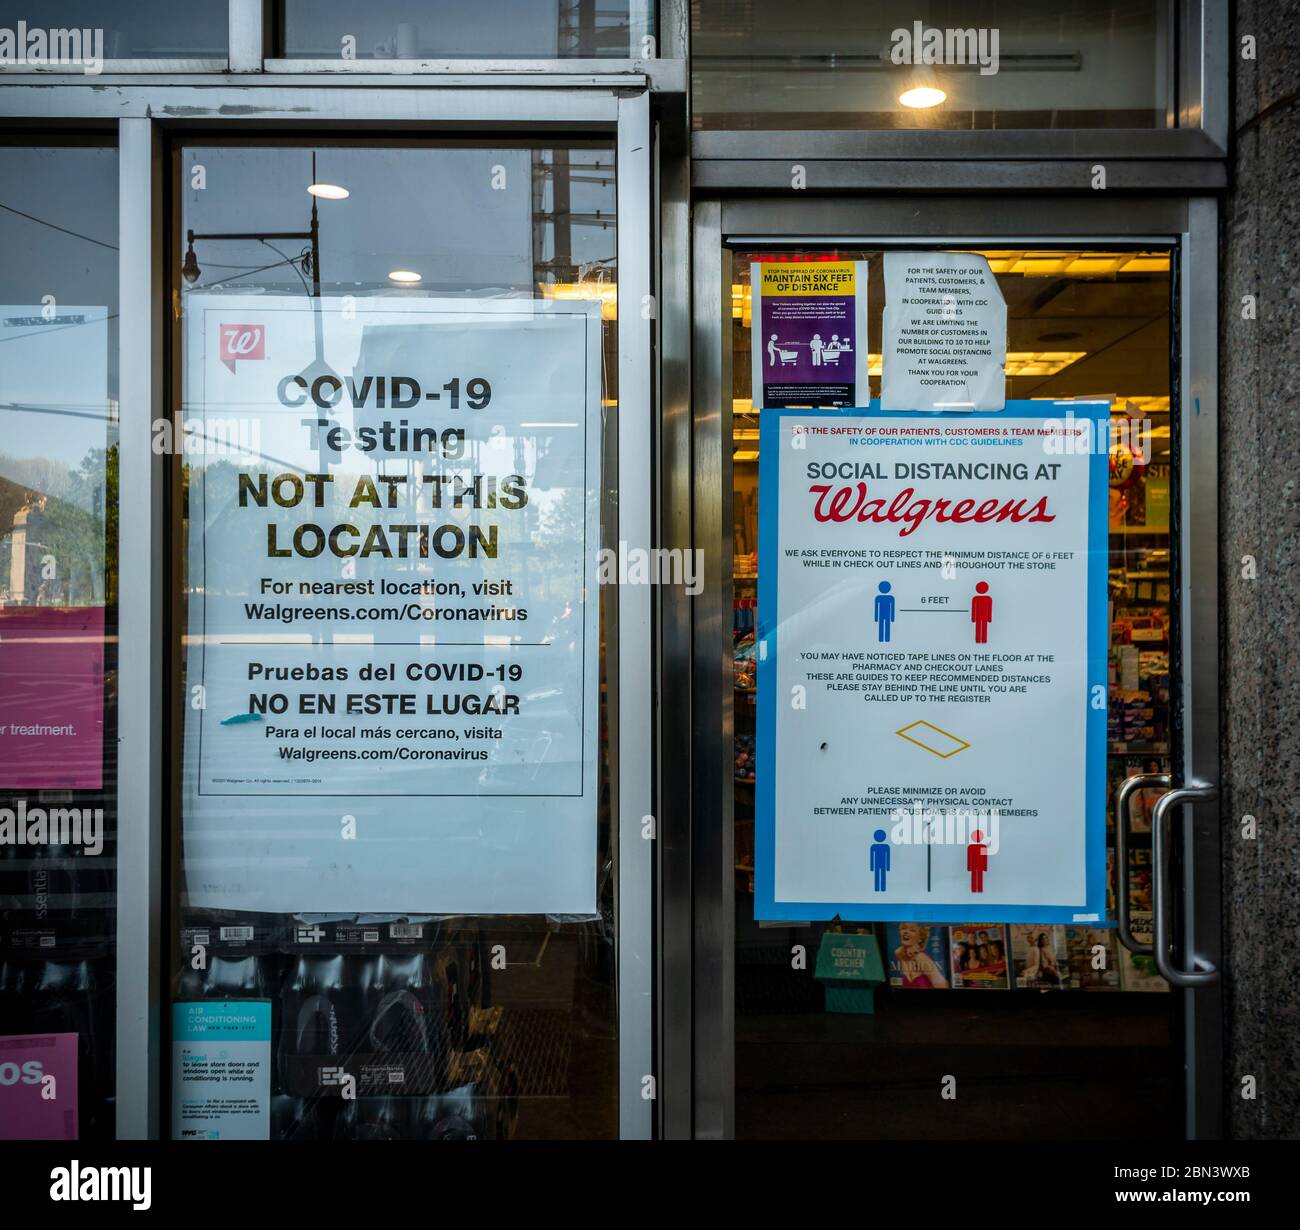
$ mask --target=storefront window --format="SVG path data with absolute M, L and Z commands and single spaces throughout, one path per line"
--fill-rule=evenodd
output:
M 698 0 L 693 5 L 692 66 L 694 127 L 702 130 L 1077 129 L 1162 129 L 1173 125 L 1173 5 L 1167 0 L 1120 0 L 1084 4 L 1073 0 L 984 0 L 916 5 L 897 1 L 849 6 L 830 0 L 792 6 L 773 0 Z
M 505 141 L 487 145 L 190 145 L 177 150 L 176 353 L 185 447 L 175 470 L 183 724 L 178 733 L 172 1135 L 290 1139 L 612 1137 L 617 1135 L 613 824 L 608 780 L 612 711 L 605 702 L 616 638 L 591 571 L 601 541 L 615 542 L 615 167 L 611 144 Z M 245 1043 L 248 1100 L 233 1108 L 207 1062 L 211 1040 Z
M 469 5 L 453 0 L 383 0 L 361 7 L 343 0 L 284 0 L 279 4 L 284 55 L 293 58 L 402 59 L 609 58 L 649 57 L 653 55 L 654 7 L 652 0 L 481 0 Z
M 765 847 L 759 794 L 774 766 L 759 761 L 767 716 L 758 687 L 760 547 L 772 509 L 759 503 L 759 426 L 779 411 L 754 408 L 751 357 L 757 327 L 751 271 L 802 260 L 859 270 L 858 303 L 865 295 L 865 357 L 852 321 L 817 336 L 814 382 L 850 380 L 864 356 L 870 399 L 879 398 L 885 361 L 886 253 L 880 249 L 737 250 L 732 294 L 733 400 L 736 1136 L 824 1138 L 829 1126 L 846 1138 L 982 1138 L 988 1136 L 1172 1136 L 1178 1074 L 1176 1000 L 1150 958 L 1131 955 L 1116 939 L 1117 896 L 1126 894 L 1135 938 L 1149 945 L 1152 925 L 1151 813 L 1160 790 L 1139 791 L 1132 807 L 1127 867 L 1117 861 L 1114 804 L 1118 784 L 1136 773 L 1169 773 L 1175 741 L 1170 649 L 1176 642 L 1171 496 L 1171 251 L 1161 248 L 1025 246 L 979 249 L 1006 304 L 1005 400 L 1024 409 L 1041 399 L 1044 417 L 1070 414 L 1072 402 L 1110 405 L 1107 584 L 1099 616 L 1107 626 L 1108 698 L 1105 749 L 1105 913 L 1061 921 L 1005 924 L 996 906 L 965 925 L 918 906 L 910 921 L 872 922 L 870 897 L 830 898 L 855 902 L 842 922 L 786 922 L 762 911 L 763 876 L 770 896 L 774 851 Z M 900 565 L 877 564 L 895 591 L 874 614 L 851 608 L 880 658 L 924 647 L 909 627 L 950 613 L 921 605 L 943 582 L 923 587 Z M 839 756 L 864 760 L 856 788 L 874 798 L 917 788 L 876 786 L 903 778 L 908 762 L 926 787 L 963 780 L 905 760 L 908 744 L 863 746 L 859 729 Z M 762 368 L 778 382 L 803 378 L 814 309 L 788 309 Z M 992 723 L 973 704 L 952 720 L 962 738 L 925 723 L 893 733 L 919 740 L 937 766 L 981 739 Z M 819 815 L 799 829 L 809 850 L 867 822 Z M 865 894 L 879 859 L 866 836 L 849 875 Z M 868 986 L 836 979 L 831 955 L 848 951 Z M 940 1101 L 940 1081 L 956 1071 L 964 1090 L 978 1081 L 979 1095 Z M 940 689 L 917 700 L 915 715 L 946 720 Z M 1083 843 L 1051 852 L 1056 869 L 1081 866 Z M 964 626 L 975 575 L 955 572 L 964 605 L 951 616 Z M 790 404 L 867 406 L 867 393 L 850 392 L 842 403 L 793 399 Z M 798 625 L 789 635 L 800 652 L 824 647 Z M 822 584 L 828 603 L 847 584 L 828 573 Z M 879 674 L 901 693 L 914 674 Z M 858 695 L 885 705 L 880 685 L 864 685 Z M 897 847 L 893 874 L 903 874 L 907 850 Z M 912 414 L 920 432 L 942 417 Z M 840 543 L 882 543 L 864 531 Z M 806 967 L 790 962 L 796 948 L 807 953 Z M 877 873 L 874 890 L 883 892 L 887 863 Z M 1016 620 L 1003 604 L 993 619 Z M 872 494 L 893 487 L 867 479 Z
M 147 59 L 225 59 L 228 51 L 229 25 L 227 5 L 185 0 L 37 0 L 18 4 L 5 0 L 0 5 L 0 27 L 25 35 L 25 46 L 26 62 L 32 69 L 44 64 L 67 64 L 71 55 L 74 68 L 95 56 L 102 60 Z
M 24 147 L 0 146 L 0 247 L 6 254 L 0 274 L 0 1064 L 38 1077 L 10 1090 L 0 1109 L 0 1139 L 112 1139 L 114 1127 L 116 833 L 117 369 L 117 152 L 87 147 Z

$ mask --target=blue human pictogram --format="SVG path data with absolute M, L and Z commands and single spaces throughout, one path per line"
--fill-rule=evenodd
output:
M 874 600 L 873 617 L 877 625 L 878 643 L 888 643 L 891 639 L 891 627 L 895 619 L 896 601 L 891 592 L 891 584 L 887 581 L 881 581 L 878 586 L 878 592 Z
M 869 866 L 874 876 L 874 892 L 886 892 L 886 877 L 891 865 L 891 851 L 887 842 L 885 830 L 877 829 L 874 833 L 874 841 L 870 848 Z

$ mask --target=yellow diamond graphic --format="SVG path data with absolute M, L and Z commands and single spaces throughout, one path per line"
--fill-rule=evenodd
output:
M 943 730 L 926 721 L 919 720 L 895 732 L 900 736 L 941 758 L 948 758 L 972 746 L 957 736 Z

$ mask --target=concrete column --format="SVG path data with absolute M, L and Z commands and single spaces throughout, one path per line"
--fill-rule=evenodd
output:
M 1241 0 L 1236 6 L 1232 57 L 1235 103 L 1231 189 L 1224 208 L 1221 332 L 1222 739 L 1225 925 L 1225 1106 L 1228 1134 L 1243 1139 L 1300 1137 L 1300 346 L 1300 11 L 1300 0 Z M 1254 816 L 1259 834 L 1253 841 L 1242 836 L 1246 816 Z M 1253 35 L 1255 59 L 1244 58 L 1242 39 Z M 1243 1097 L 1243 1078 L 1255 1078 L 1254 1100 Z

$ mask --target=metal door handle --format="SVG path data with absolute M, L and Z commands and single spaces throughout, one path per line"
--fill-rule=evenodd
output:
M 1117 875 L 1116 900 L 1119 939 L 1127 949 L 1137 955 L 1152 955 L 1154 947 L 1141 944 L 1132 936 L 1128 884 L 1129 803 L 1133 794 L 1140 789 L 1159 786 L 1167 789 L 1173 780 L 1169 774 L 1138 774 L 1126 778 L 1120 785 L 1116 800 L 1116 861 L 1118 865 Z
M 1172 790 L 1158 800 L 1152 817 L 1153 864 L 1154 959 L 1161 974 L 1173 986 L 1191 988 L 1208 985 L 1218 981 L 1220 973 L 1213 963 L 1192 953 L 1192 970 L 1174 966 L 1170 948 L 1169 904 L 1171 897 L 1165 845 L 1165 827 L 1171 811 L 1182 804 L 1217 799 L 1217 789 L 1209 785 L 1196 783 Z M 1194 921 L 1193 904 L 1190 899 L 1183 904 L 1190 924 Z

